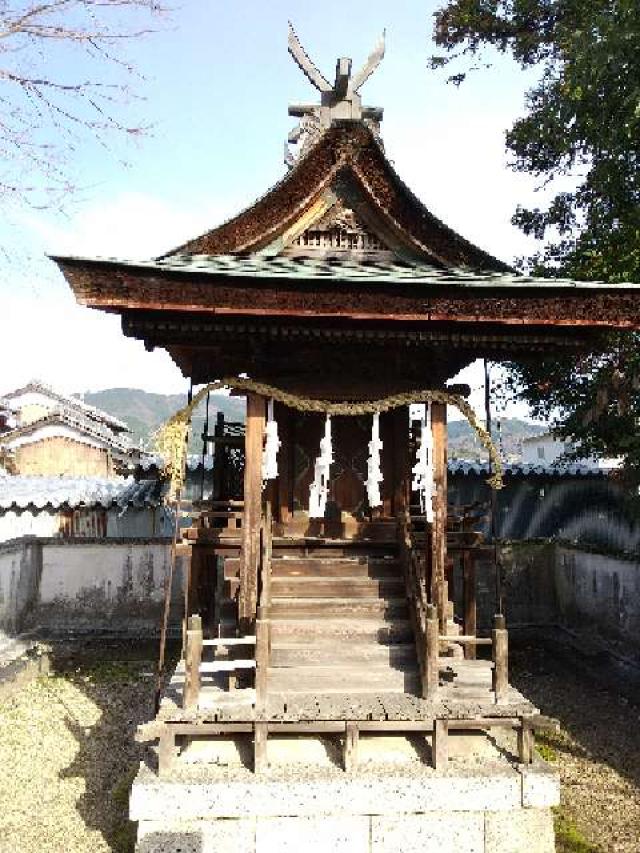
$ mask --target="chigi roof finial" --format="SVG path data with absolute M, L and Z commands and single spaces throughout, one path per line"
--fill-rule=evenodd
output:
M 352 60 L 348 58 L 338 58 L 336 66 L 335 84 L 331 84 L 320 72 L 303 48 L 291 23 L 289 23 L 288 44 L 289 53 L 310 82 L 321 94 L 321 104 L 295 104 L 289 106 L 289 115 L 299 118 L 301 122 L 290 132 L 285 150 L 285 163 L 291 167 L 296 163 L 293 145 L 298 156 L 303 153 L 335 119 L 346 119 L 363 120 L 378 137 L 383 116 L 383 109 L 375 107 L 363 107 L 359 90 L 376 69 L 384 57 L 385 49 L 385 31 L 361 70 L 352 77 Z

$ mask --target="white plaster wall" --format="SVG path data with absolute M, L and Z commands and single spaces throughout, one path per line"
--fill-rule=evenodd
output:
M 546 465 L 554 463 L 560 456 L 564 454 L 570 445 L 549 435 L 545 435 L 538 437 L 523 441 L 522 446 L 522 451 L 523 463 L 537 465 Z M 542 457 L 539 452 L 540 448 L 542 451 Z
M 58 600 L 72 601 L 88 590 L 99 591 L 104 597 L 105 603 L 109 604 L 124 596 L 160 601 L 169 560 L 168 546 L 162 543 L 117 545 L 105 543 L 89 544 L 53 544 L 46 545 L 43 555 L 43 571 L 40 589 L 40 603 L 45 604 Z
M 164 585 L 170 566 L 170 545 L 166 542 L 117 543 L 107 540 L 97 543 L 66 542 L 62 541 L 44 543 L 41 575 L 36 606 L 29 620 L 46 631 L 57 632 L 71 630 L 90 631 L 112 631 L 135 634 L 157 631 L 164 598 Z M 173 583 L 172 600 L 176 612 L 181 606 L 182 570 L 178 561 Z
M 5 630 L 12 630 L 14 626 L 14 617 L 17 582 L 20 572 L 24 549 L 20 548 L 0 552 L 0 625 Z
M 557 545 L 556 553 L 555 585 L 560 614 L 569 621 L 584 624 L 592 623 L 607 631 L 612 631 L 640 642 L 640 563 L 564 547 Z
M 58 513 L 44 510 L 34 512 L 26 511 L 18 513 L 11 511 L 0 514 L 0 543 L 26 536 L 36 536 L 46 538 L 58 535 L 60 523 Z
M 25 615 L 33 607 L 36 601 L 42 563 L 41 559 L 42 551 L 40 543 L 36 540 L 25 539 L 17 542 L 13 542 L 0 547 L 0 632 L 17 633 L 22 629 Z

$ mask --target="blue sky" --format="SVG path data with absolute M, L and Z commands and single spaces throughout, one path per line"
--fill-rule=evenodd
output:
M 76 150 L 69 168 L 79 191 L 63 215 L 53 210 L 13 210 L 10 223 L 0 226 L 0 237 L 7 256 L 0 279 L 4 351 L 13 355 L 3 366 L 0 391 L 37 376 L 68 391 L 130 385 L 165 392 L 184 390 L 186 382 L 164 352 L 146 353 L 141 343 L 123 338 L 118 319 L 76 306 L 66 284 L 52 264 L 44 259 L 45 251 L 141 257 L 157 254 L 212 226 L 248 204 L 283 175 L 283 144 L 293 121 L 287 115 L 287 103 L 314 98 L 316 94 L 293 63 L 286 49 L 287 21 L 291 19 L 305 47 L 327 76 L 332 78 L 336 56 L 351 56 L 358 68 L 386 27 L 388 51 L 380 68 L 362 90 L 365 103 L 384 107 L 383 140 L 397 171 L 435 214 L 477 244 L 509 262 L 535 247 L 509 223 L 516 203 L 536 201 L 532 179 L 508 170 L 503 133 L 524 110 L 524 92 L 533 80 L 504 57 L 494 57 L 494 67 L 477 71 L 459 88 L 445 84 L 446 72 L 429 71 L 433 11 L 440 3 L 407 1 L 395 4 L 374 0 L 306 2 L 212 2 L 185 0 L 155 34 L 130 44 L 129 52 L 144 79 L 132 81 L 138 95 L 119 113 L 132 124 L 153 124 L 152 132 L 131 143 L 111 137 L 103 145 L 87 137 Z M 61 50 L 51 59 L 68 78 L 92 71 L 82 58 Z

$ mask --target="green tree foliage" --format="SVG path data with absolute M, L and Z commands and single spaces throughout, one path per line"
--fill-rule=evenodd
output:
M 574 179 L 574 191 L 558 191 L 545 208 L 517 208 L 513 221 L 526 233 L 546 242 L 543 249 L 527 263 L 536 274 L 613 282 L 640 281 L 640 3 L 636 0 L 453 0 L 436 13 L 436 42 L 447 54 L 433 59 L 433 66 L 443 66 L 462 56 L 478 56 L 488 45 L 510 56 L 524 68 L 535 67 L 541 71 L 537 84 L 528 92 L 526 114 L 509 129 L 506 142 L 516 170 L 530 173 L 545 183 L 567 176 Z M 619 334 L 594 342 L 590 355 L 552 356 L 524 365 L 510 365 L 513 389 L 531 404 L 537 416 L 556 417 L 560 431 L 581 441 L 588 452 L 624 456 L 629 466 L 640 470 L 640 440 L 636 437 L 639 415 L 640 337 L 630 334 Z M 464 72 L 449 77 L 458 84 L 465 78 Z

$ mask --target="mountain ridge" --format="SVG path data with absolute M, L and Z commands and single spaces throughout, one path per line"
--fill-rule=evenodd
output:
M 132 388 L 122 387 L 90 392 L 78 395 L 88 403 L 125 421 L 130 427 L 133 440 L 152 450 L 154 432 L 187 402 L 187 394 L 164 394 Z M 506 461 L 517 462 L 521 457 L 521 443 L 523 438 L 543 434 L 548 427 L 514 418 L 495 419 L 492 430 L 493 441 L 501 448 L 501 454 Z M 486 453 L 469 423 L 464 420 L 455 420 L 448 423 L 449 458 L 475 460 L 486 458 Z M 218 412 L 222 411 L 227 421 L 245 421 L 245 398 L 213 393 L 210 397 L 209 416 L 211 432 Z M 198 453 L 202 450 L 201 436 L 204 428 L 206 404 L 204 400 L 194 412 L 192 432 L 189 447 L 190 452 Z

